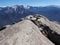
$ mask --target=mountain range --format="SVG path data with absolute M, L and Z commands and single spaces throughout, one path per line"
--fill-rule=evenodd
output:
M 5 25 L 11 25 L 13 23 L 19 22 L 20 18 L 22 18 L 29 15 L 40 14 L 47 17 L 49 20 L 60 22 L 60 7 L 58 6 L 52 6 L 40 7 L 27 6 L 19 5 L 15 5 L 10 7 L 8 6 L 4 7 L 0 7 L 0 27 L 4 26 Z
M 9 7 L 11 6 L 1 7 L 0 8 L 0 45 L 60 45 L 60 7 L 58 6 L 53 6 L 39 7 L 27 6 L 19 5 L 15 5 L 13 6 Z

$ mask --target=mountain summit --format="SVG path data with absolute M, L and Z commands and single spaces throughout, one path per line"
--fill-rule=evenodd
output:
M 7 24 L 6 27 L 7 28 L 0 30 L 0 45 L 60 45 L 60 29 L 59 31 L 60 27 L 60 24 L 56 23 L 58 22 L 53 22 L 47 19 L 46 17 L 39 14 L 34 14 L 36 15 L 30 15 L 23 18 L 21 18 L 19 22 L 15 23 L 14 24 L 9 26 Z

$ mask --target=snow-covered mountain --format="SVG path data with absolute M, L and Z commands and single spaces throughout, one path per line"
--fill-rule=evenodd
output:
M 51 6 L 41 7 L 37 7 L 27 6 L 19 5 L 15 5 L 10 7 L 9 6 L 5 7 L 0 7 L 0 26 L 1 28 L 3 24 L 3 27 L 5 25 L 9 25 L 13 23 L 19 22 L 20 18 L 24 17 L 28 15 L 35 14 L 40 14 L 45 16 L 50 20 L 56 21 L 60 22 L 60 8 L 59 8 L 56 6 Z

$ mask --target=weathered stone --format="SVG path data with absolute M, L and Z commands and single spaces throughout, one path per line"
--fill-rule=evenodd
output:
M 38 15 L 33 15 L 31 19 L 29 18 L 34 24 L 38 26 L 38 27 L 44 36 L 48 37 L 51 41 L 57 45 L 60 45 L 60 24 L 55 22 L 50 21 L 45 17 L 41 15 L 37 14 Z M 33 18 L 36 18 L 36 20 L 33 20 Z M 29 17 L 31 16 L 28 16 L 25 18 Z M 42 29 L 40 29 L 40 28 L 41 28 Z
M 0 45 L 54 45 L 48 38 L 45 37 L 43 34 L 39 31 L 39 28 L 32 22 L 28 20 L 24 20 L 20 22 L 8 27 L 9 27 L 3 30 L 0 32 L 0 35 L 2 35 L 3 34 L 4 35 L 3 39 L 0 41 Z M 1 34 L 1 33 L 3 33 Z M 1 36 L 0 37 L 1 38 Z M 6 34 L 6 35 L 5 35 Z

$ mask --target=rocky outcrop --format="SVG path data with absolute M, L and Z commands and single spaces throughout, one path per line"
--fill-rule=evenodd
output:
M 5 29 L 1 31 L 0 32 L 0 45 L 54 45 L 51 41 L 42 34 L 39 29 L 32 21 L 28 20 L 24 20 L 20 22 L 10 26 L 7 26 L 9 27 Z
M 13 23 L 15 25 L 7 25 L 1 28 L 0 31 L 0 45 L 55 45 L 53 44 L 58 45 L 60 45 L 60 24 L 56 22 L 50 21 L 45 17 L 41 15 L 37 14 L 33 15 L 27 16 L 25 18 L 21 18 L 20 21 L 22 22 L 17 23 L 19 22 Z
M 45 36 L 49 39 L 54 43 L 57 45 L 60 45 L 60 24 L 59 24 L 55 22 L 50 21 L 45 17 L 41 15 L 35 14 L 37 15 L 32 16 L 32 15 L 25 17 L 27 18 L 22 18 L 22 20 L 30 20 L 36 25 L 37 25 L 40 30 L 44 36 Z

